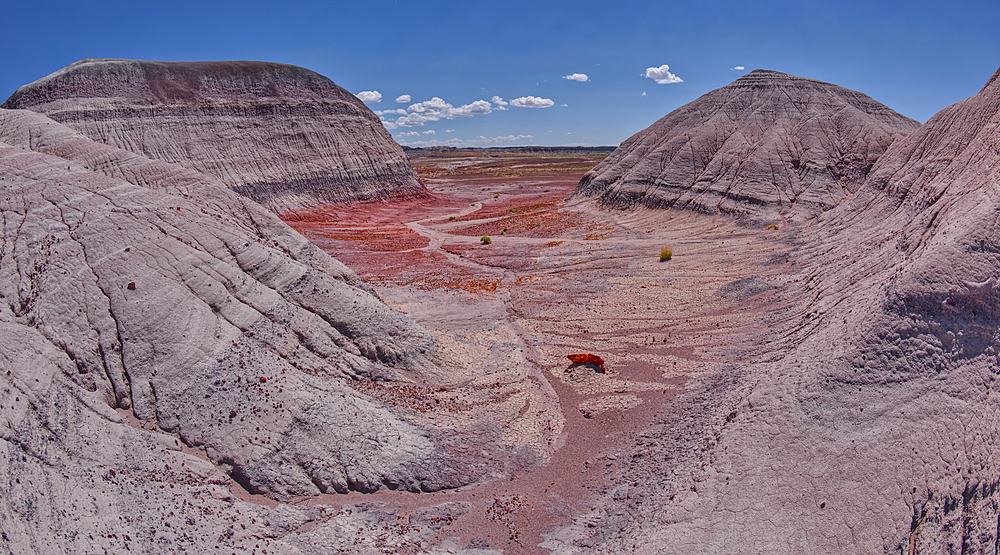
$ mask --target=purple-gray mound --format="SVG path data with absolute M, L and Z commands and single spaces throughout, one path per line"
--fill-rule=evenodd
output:
M 597 199 L 605 206 L 622 209 L 640 205 L 652 208 L 683 208 L 711 214 L 729 214 L 757 222 L 804 219 L 836 206 L 860 187 L 873 165 L 891 143 L 916 129 L 920 125 L 859 92 L 823 82 L 766 70 L 754 70 L 727 86 L 714 90 L 679 108 L 624 142 L 619 148 L 584 176 L 573 195 Z
M 358 392 L 349 384 L 377 378 L 412 383 L 412 373 L 434 365 L 436 340 L 404 315 L 387 307 L 349 269 L 319 250 L 266 210 L 195 171 L 96 142 L 31 110 L 0 110 L 0 402 L 0 533 L 13 552 L 85 552 L 100 544 L 120 550 L 134 534 L 141 549 L 154 552 L 165 506 L 193 513 L 183 534 L 199 530 L 191 521 L 216 529 L 206 541 L 214 542 L 224 521 L 201 517 L 233 509 L 225 477 L 212 464 L 178 453 L 174 438 L 132 429 L 115 406 L 177 435 L 251 490 L 279 498 L 323 492 L 370 491 L 385 487 L 417 491 L 458 486 L 477 477 L 450 455 L 442 433 L 414 423 L 394 407 Z
M 283 64 L 243 61 L 221 62 L 173 62 L 91 59 L 78 61 L 46 77 L 20 88 L 1 107 L 7 109 L 26 109 L 42 113 L 96 141 L 157 160 L 193 169 L 277 212 L 292 213 L 325 202 L 343 202 L 427 195 L 403 152 L 377 118 L 361 101 L 322 75 L 302 68 Z
M 792 304 L 787 323 L 774 331 L 771 360 L 726 369 L 677 407 L 685 409 L 643 437 L 631 458 L 635 463 L 601 504 L 550 543 L 561 554 L 587 547 L 603 553 L 998 553 L 1000 546 L 1000 233 L 1000 69 L 978 94 L 942 110 L 917 131 L 889 146 L 855 196 L 798 232 L 798 285 L 782 291 Z

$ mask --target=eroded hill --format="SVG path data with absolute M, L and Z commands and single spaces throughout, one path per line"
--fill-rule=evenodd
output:
M 323 203 L 420 196 L 426 194 L 400 148 L 375 116 L 361 101 L 323 76 L 300 67 L 264 62 L 172 62 L 96 59 L 79 61 L 19 89 L 1 107 L 7 109 L 26 109 L 41 113 L 98 142 L 157 160 L 193 169 L 281 214 Z
M 617 150 L 584 177 L 574 194 L 580 198 L 597 198 L 603 206 L 621 209 L 637 206 L 688 209 L 710 214 L 727 214 L 760 223 L 803 220 L 840 204 L 860 187 L 871 168 L 890 144 L 919 127 L 919 123 L 903 116 L 863 94 L 828 83 L 766 70 L 756 70 L 679 108 L 624 142 Z

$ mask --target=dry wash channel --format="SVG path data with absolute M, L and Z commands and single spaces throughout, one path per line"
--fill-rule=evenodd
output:
M 461 538 L 460 544 L 502 548 L 507 552 L 549 553 L 573 523 L 585 519 L 629 519 L 628 515 L 599 514 L 607 496 L 644 497 L 652 486 L 626 482 L 643 464 L 643 445 L 686 419 L 687 438 L 677 444 L 673 465 L 686 464 L 712 441 L 710 420 L 733 404 L 746 384 L 735 369 L 745 361 L 766 359 L 781 341 L 776 332 L 795 290 L 795 266 L 786 260 L 789 249 L 780 231 L 747 231 L 718 218 L 683 212 L 640 211 L 608 219 L 585 203 L 569 204 L 563 201 L 595 158 L 529 154 L 494 156 L 464 153 L 413 155 L 412 162 L 435 197 L 402 204 L 367 204 L 293 223 L 306 237 L 348 264 L 373 285 L 387 303 L 407 313 L 465 360 L 465 368 L 456 368 L 450 385 L 456 399 L 483 388 L 539 380 L 539 390 L 551 392 L 554 411 L 543 411 L 519 398 L 510 408 L 522 412 L 512 433 L 531 443 L 533 434 L 550 431 L 551 453 L 508 473 L 459 490 L 414 496 L 390 492 L 364 496 L 363 500 L 385 502 L 384 510 L 412 511 L 415 506 L 457 501 L 469 509 L 439 534 Z M 571 363 L 568 353 L 598 353 L 607 368 Z M 660 262 L 662 246 L 673 247 L 673 259 Z M 308 502 L 341 503 L 345 499 L 320 497 Z M 648 460 L 648 473 L 664 461 Z M 515 353 L 517 360 L 496 366 Z

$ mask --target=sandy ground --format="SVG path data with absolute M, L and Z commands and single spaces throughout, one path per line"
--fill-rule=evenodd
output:
M 548 553 L 538 546 L 544 535 L 590 509 L 598 496 L 613 487 L 627 469 L 615 468 L 644 432 L 679 405 L 674 402 L 724 365 L 766 358 L 780 339 L 772 330 L 787 317 L 788 301 L 784 286 L 795 281 L 795 268 L 788 260 L 789 240 L 781 230 L 744 229 L 723 219 L 678 211 L 607 213 L 591 205 L 564 200 L 599 157 L 536 155 L 466 155 L 450 153 L 415 157 L 411 160 L 434 197 L 429 199 L 326 208 L 290 225 L 369 281 L 388 304 L 408 314 L 440 337 L 477 346 L 515 345 L 536 376 L 545 382 L 537 385 L 557 401 L 553 411 L 537 410 L 548 419 L 510 432 L 550 453 L 548 459 L 517 467 L 491 480 L 457 490 L 430 494 L 385 491 L 373 494 L 326 495 L 297 501 L 308 504 L 372 503 L 403 515 L 416 508 L 452 501 L 467 503 L 471 511 L 438 532 L 438 541 L 452 536 L 460 546 L 491 547 L 519 553 Z M 593 353 L 605 359 L 606 372 L 592 365 L 573 365 L 566 357 L 574 353 Z M 456 368 L 454 376 L 438 376 L 460 388 L 477 376 Z M 660 261 L 661 249 L 670 247 L 672 259 Z

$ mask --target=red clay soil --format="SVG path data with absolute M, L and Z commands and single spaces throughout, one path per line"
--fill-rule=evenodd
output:
M 657 222 L 630 221 L 624 226 L 605 214 L 577 210 L 563 201 L 596 157 L 584 160 L 555 157 L 506 156 L 499 158 L 452 153 L 411 159 L 434 197 L 421 200 L 328 207 L 289 223 L 316 244 L 354 269 L 360 276 L 389 293 L 404 297 L 417 290 L 450 292 L 503 302 L 507 320 L 528 347 L 528 359 L 540 368 L 555 393 L 565 419 L 560 446 L 548 460 L 504 477 L 451 491 L 420 494 L 384 490 L 371 494 L 324 495 L 296 501 L 305 504 L 382 503 L 402 516 L 417 508 L 453 501 L 467 502 L 472 510 L 439 531 L 431 543 L 458 536 L 462 545 L 489 546 L 513 553 L 549 553 L 539 546 L 545 534 L 586 512 L 622 473 L 621 458 L 699 377 L 734 359 L 753 355 L 777 301 L 767 293 L 740 300 L 720 297 L 715 292 L 732 280 L 778 270 L 761 264 L 765 253 L 781 254 L 771 235 L 736 229 L 712 218 L 684 213 Z M 390 403 L 425 410 L 462 410 L 458 405 L 441 408 L 418 389 L 404 391 L 377 384 L 363 384 L 365 393 Z M 598 364 L 578 364 L 566 356 L 586 352 L 605 365 L 606 373 L 597 372 Z M 674 260 L 659 264 L 657 255 L 664 244 L 673 245 Z M 479 244 L 482 234 L 493 238 L 490 245 Z

